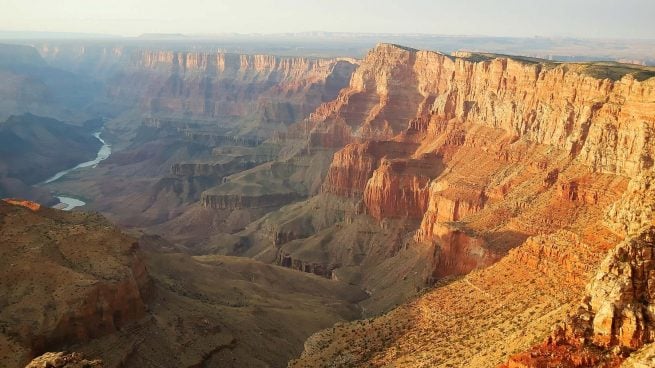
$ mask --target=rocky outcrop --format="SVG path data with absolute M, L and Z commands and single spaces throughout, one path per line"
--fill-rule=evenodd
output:
M 627 189 L 620 198 L 607 209 L 605 216 L 605 223 L 612 229 L 618 233 L 624 235 L 629 235 L 634 234 L 646 225 L 655 223 L 655 174 L 651 172 L 632 178 Z
M 103 368 L 104 366 L 101 360 L 89 360 L 85 359 L 84 355 L 79 353 L 52 352 L 48 352 L 32 360 L 25 368 Z
M 41 205 L 35 202 L 20 199 L 12 198 L 6 198 L 1 200 L 9 204 L 14 205 L 21 206 L 29 209 L 33 211 L 38 211 L 41 207 Z
M 417 241 L 427 241 L 440 236 L 443 223 L 453 222 L 458 221 L 470 214 L 480 211 L 484 206 L 486 200 L 486 196 L 483 189 L 472 187 L 451 187 L 447 181 L 433 181 L 430 186 L 427 196 L 429 199 L 427 207 L 424 213 L 420 227 L 417 232 L 416 237 Z
M 310 273 L 327 278 L 332 278 L 332 270 L 337 267 L 336 265 L 330 266 L 326 266 L 320 263 L 314 262 L 308 262 L 298 259 L 294 259 L 291 255 L 280 252 L 277 257 L 275 263 L 283 267 L 285 267 L 303 272 Z
M 641 230 L 637 235 L 626 240 L 611 250 L 600 266 L 596 274 L 587 286 L 586 295 L 575 313 L 564 322 L 556 327 L 547 342 L 534 348 L 529 352 L 512 357 L 506 366 L 527 367 L 541 367 L 558 360 L 563 367 L 615 366 L 630 353 L 655 340 L 655 325 L 653 321 L 653 311 L 655 307 L 655 296 L 653 290 L 655 283 L 655 227 L 649 226 Z
M 583 303 L 583 313 L 574 318 L 571 327 L 574 333 L 591 333 L 587 336 L 593 344 L 607 348 L 615 346 L 630 349 L 636 349 L 655 339 L 655 327 L 652 323 L 652 311 L 655 306 L 655 295 L 651 292 L 655 286 L 655 227 L 649 227 L 641 232 L 637 237 L 628 240 L 611 251 L 601 265 L 599 270 L 587 288 L 587 297 Z M 588 322 L 586 317 L 591 317 Z
M 429 183 L 439 172 L 441 164 L 438 158 L 428 157 L 427 159 L 415 160 L 408 160 L 398 159 L 394 160 L 382 159 L 379 166 L 367 182 L 364 194 L 364 202 L 370 215 L 379 220 L 386 218 L 405 218 L 420 219 L 428 208 L 429 196 Z
M 146 311 L 145 298 L 149 288 L 149 277 L 135 241 L 119 232 L 98 215 L 64 214 L 60 211 L 42 207 L 37 211 L 0 201 L 0 241 L 3 245 L 0 254 L 0 291 L 5 303 L 0 314 L 0 340 L 4 342 L 7 336 L 18 345 L 11 361 L 24 364 L 33 356 L 65 343 L 85 341 L 115 332 L 127 324 L 143 317 Z M 0 351 L 6 351 L 4 343 L 0 343 Z M 3 361 L 9 366 L 14 366 L 8 361 Z
M 334 156 L 321 191 L 347 197 L 358 196 L 363 194 L 368 181 L 383 157 L 390 158 L 402 157 L 410 154 L 415 146 L 401 142 L 389 141 L 370 141 L 357 144 L 356 143 L 348 145 L 334 155 Z
M 297 193 L 282 193 L 260 194 L 251 195 L 241 194 L 213 194 L 210 192 L 202 192 L 201 201 L 202 207 L 227 210 L 264 208 L 275 207 L 290 203 L 301 198 Z

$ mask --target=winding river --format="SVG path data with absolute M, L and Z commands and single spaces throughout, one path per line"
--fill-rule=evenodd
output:
M 99 140 L 102 144 L 94 160 L 81 163 L 72 168 L 61 171 L 44 181 L 42 184 L 46 184 L 51 183 L 60 179 L 69 173 L 81 168 L 91 167 L 94 168 L 102 161 L 108 158 L 111 154 L 111 146 L 100 137 L 101 133 L 100 131 L 93 134 L 93 136 Z M 67 211 L 77 207 L 83 206 L 87 203 L 78 198 L 68 196 L 58 195 L 55 197 L 58 198 L 61 203 L 54 207 Z

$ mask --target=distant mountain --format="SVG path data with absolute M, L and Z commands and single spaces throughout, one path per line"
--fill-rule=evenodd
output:
M 189 37 L 185 35 L 180 33 L 145 33 L 140 35 L 139 34 L 138 38 L 145 39 L 182 39 L 187 38 Z
M 0 31 L 0 39 L 12 40 L 25 39 L 86 39 L 109 38 L 120 38 L 120 36 L 97 33 L 60 32 L 51 32 L 29 31 Z

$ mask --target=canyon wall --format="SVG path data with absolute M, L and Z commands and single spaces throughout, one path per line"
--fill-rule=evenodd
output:
M 81 123 L 93 117 L 85 111 L 85 107 L 97 97 L 101 91 L 101 87 L 93 77 L 80 75 L 70 72 L 65 69 L 51 66 L 41 57 L 35 48 L 21 45 L 0 44 L 0 79 L 4 82 L 0 86 L 0 120 L 4 120 L 13 115 L 18 115 L 28 113 L 54 118 L 69 122 Z
M 322 188 L 324 192 L 361 202 L 363 212 L 377 222 L 381 233 L 402 221 L 404 228 L 397 236 L 390 259 L 413 250 L 431 249 L 432 282 L 453 275 L 469 274 L 454 284 L 487 298 L 495 297 L 521 305 L 513 318 L 528 310 L 544 312 L 516 322 L 510 329 L 492 337 L 505 347 L 470 349 L 449 338 L 443 348 L 425 345 L 426 332 L 462 333 L 459 342 L 477 334 L 489 319 L 467 312 L 467 322 L 442 331 L 440 325 L 408 326 L 393 316 L 415 306 L 418 325 L 457 308 L 453 305 L 470 305 L 471 295 L 450 295 L 450 310 L 436 307 L 444 302 L 438 297 L 423 297 L 372 321 L 384 325 L 382 335 L 402 328 L 407 339 L 406 353 L 398 353 L 403 336 L 371 338 L 355 353 L 340 339 L 332 339 L 319 346 L 309 340 L 298 366 L 310 366 L 311 356 L 322 357 L 338 352 L 327 361 L 334 363 L 345 357 L 362 360 L 352 366 L 407 364 L 420 361 L 429 366 L 461 365 L 482 367 L 507 360 L 508 350 L 523 351 L 537 342 L 578 298 L 589 276 L 598 271 L 575 318 L 546 343 L 555 350 L 540 346 L 508 362 L 510 367 L 543 367 L 558 363 L 557 352 L 583 350 L 564 366 L 582 367 L 586 364 L 617 364 L 628 354 L 653 342 L 650 296 L 652 230 L 643 230 L 643 226 L 652 224 L 655 144 L 655 70 L 634 65 L 610 63 L 558 63 L 532 58 L 476 53 L 447 55 L 382 43 L 368 53 L 336 100 L 321 105 L 304 123 L 309 131 L 309 147 L 344 147 L 335 154 Z M 537 276 L 521 291 L 498 292 L 505 286 L 505 277 L 514 277 L 529 269 Z M 473 269 L 491 265 L 484 288 L 468 280 L 484 273 Z M 549 295 L 536 286 L 546 280 L 558 280 Z M 303 253 L 317 258 L 306 249 L 285 255 L 299 263 Z M 379 267 L 366 265 L 371 256 L 365 254 L 360 264 L 374 274 Z M 359 337 L 365 326 L 344 326 Z M 552 297 L 560 302 L 557 309 L 542 299 Z M 322 265 L 335 264 L 336 255 L 329 255 Z M 609 255 L 596 272 L 596 265 L 609 249 Z M 442 285 L 430 293 L 445 293 L 448 287 Z M 496 271 L 505 267 L 513 270 L 499 275 Z M 425 354 L 436 357 L 428 365 Z M 335 245 L 326 241 L 319 250 Z M 521 294 L 535 294 L 534 301 Z M 338 350 L 328 346 L 344 343 Z M 487 325 L 483 332 L 494 334 Z M 378 343 L 390 349 L 379 350 Z M 331 274 L 340 275 L 338 267 Z M 593 356 L 600 349 L 602 357 Z
M 624 174 L 633 174 L 653 166 L 651 133 L 654 127 L 650 108 L 655 91 L 655 81 L 643 78 L 637 67 L 614 68 L 610 66 L 583 64 L 555 64 L 544 60 L 494 55 L 461 53 L 451 56 L 429 51 L 420 51 L 393 45 L 381 44 L 369 52 L 353 75 L 349 87 L 343 89 L 335 100 L 321 106 L 308 118 L 320 128 L 341 120 L 351 128 L 355 136 L 373 138 L 390 137 L 410 127 L 425 133 L 440 133 L 440 127 L 449 120 L 456 119 L 460 124 L 473 123 L 501 129 L 513 136 L 566 151 L 596 171 Z M 412 124 L 408 124 L 411 119 L 418 119 Z
M 265 123 L 291 123 L 299 120 L 322 102 L 333 98 L 349 78 L 352 64 L 344 61 L 301 58 L 286 58 L 267 55 L 243 55 L 192 53 L 160 51 L 142 51 L 134 55 L 126 71 L 115 76 L 111 82 L 110 96 L 122 97 L 132 92 L 139 96 L 146 111 L 156 114 L 175 114 L 212 118 L 242 117 L 255 114 Z
M 108 103 L 119 106 L 132 106 L 136 103 L 140 110 L 147 115 L 174 118 L 216 120 L 227 123 L 238 119 L 242 126 L 255 121 L 259 124 L 289 124 L 300 120 L 312 111 L 321 103 L 333 99 L 348 82 L 355 65 L 352 60 L 299 57 L 284 57 L 269 55 L 245 55 L 210 52 L 177 51 L 144 47 L 114 47 L 62 45 L 46 45 L 38 47 L 42 56 L 54 65 L 61 65 L 78 72 L 95 75 L 105 81 Z
M 455 56 L 385 44 L 380 44 L 368 54 L 354 73 L 349 86 L 341 91 L 337 99 L 321 106 L 308 119 L 313 134 L 324 138 L 310 140 L 310 144 L 349 144 L 335 155 L 324 185 L 324 191 L 346 196 L 362 193 L 368 212 L 377 218 L 407 216 L 423 220 L 417 238 L 421 240 L 429 239 L 434 222 L 457 222 L 479 211 L 486 205 L 505 198 L 522 183 L 537 179 L 546 187 L 557 186 L 561 199 L 589 205 L 597 204 L 604 190 L 584 175 L 592 173 L 633 177 L 652 169 L 655 152 L 655 142 L 652 138 L 655 120 L 652 114 L 652 102 L 655 97 L 655 79 L 644 79 L 637 68 L 586 64 L 559 64 L 537 59 L 484 54 L 459 53 Z M 468 160 L 478 160 L 478 166 L 462 162 Z M 333 140 L 324 137 L 339 131 Z M 344 130 L 351 133 L 342 140 Z

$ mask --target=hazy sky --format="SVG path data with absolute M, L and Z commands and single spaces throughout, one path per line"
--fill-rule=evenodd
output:
M 137 35 L 143 33 L 264 33 L 318 31 L 460 34 L 507 36 L 567 36 L 613 38 L 655 38 L 655 0 L 406 0 L 399 1 L 379 0 L 173 0 L 0 0 L 0 31 L 54 31 Z

